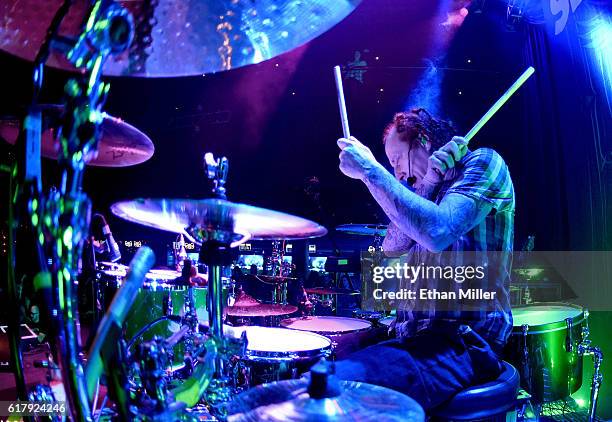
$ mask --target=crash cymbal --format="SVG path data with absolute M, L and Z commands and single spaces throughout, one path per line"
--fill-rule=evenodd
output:
M 353 235 L 372 236 L 376 235 L 381 236 L 385 236 L 387 229 L 387 225 L 375 224 L 345 224 L 336 227 L 336 231 L 342 232 L 348 234 Z
M 242 289 L 239 289 L 237 296 L 234 303 L 234 306 L 241 307 L 248 307 L 261 305 L 261 302 L 257 300 L 243 291 Z
M 312 288 L 305 288 L 306 294 L 327 295 L 357 295 L 361 293 L 357 290 L 354 290 L 342 288 L 334 287 L 316 287 Z
M 146 135 L 133 126 L 118 118 L 103 113 L 97 157 L 87 161 L 87 165 L 105 167 L 124 167 L 139 164 L 151 158 L 155 150 L 153 143 Z M 43 120 L 41 151 L 43 157 L 57 159 L 59 154 L 59 144 L 56 140 L 57 129 L 60 125 L 60 120 L 63 109 L 62 105 L 49 104 L 40 106 L 42 110 Z M 14 116 L 0 116 L 0 137 L 9 143 L 14 145 L 18 138 L 22 120 Z
M 284 213 L 219 199 L 138 199 L 134 200 L 115 203 L 111 207 L 112 212 L 117 216 L 129 221 L 143 225 L 185 235 L 192 241 L 201 244 L 210 228 L 233 222 L 233 232 L 237 234 L 233 240 L 234 245 L 249 239 L 302 239 L 323 236 L 328 232 L 323 226 L 303 218 Z
M 278 316 L 291 314 L 299 310 L 296 306 L 285 304 L 287 305 L 277 304 L 263 304 L 250 304 L 246 306 L 230 306 L 226 307 L 227 315 L 238 317 L 257 317 Z
M 118 2 L 130 11 L 134 19 L 135 32 L 132 44 L 125 53 L 107 60 L 103 69 L 104 75 L 127 76 L 162 77 L 196 75 L 227 70 L 264 61 L 306 43 L 329 29 L 353 11 L 361 0 L 302 0 L 298 1 L 256 0 L 167 0 L 145 1 L 124 0 Z M 43 41 L 51 20 L 64 0 L 5 0 L 0 3 L 0 49 L 27 60 L 33 61 Z M 75 38 L 81 33 L 80 29 L 88 13 L 90 2 L 85 0 L 75 0 L 59 29 L 60 36 Z M 48 62 L 50 66 L 66 69 L 73 69 L 72 65 L 60 54 L 53 52 Z
M 233 422 L 278 421 L 289 422 L 364 421 L 380 422 L 394 421 L 424 421 L 424 411 L 416 401 L 405 395 L 390 389 L 360 382 L 340 381 L 341 394 L 335 397 L 317 399 L 311 398 L 307 391 L 308 381 L 303 379 L 273 382 L 257 386 L 238 395 L 228 406 L 230 414 L 227 420 Z

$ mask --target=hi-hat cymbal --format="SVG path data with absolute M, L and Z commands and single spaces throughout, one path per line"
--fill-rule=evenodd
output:
M 381 236 L 385 236 L 387 229 L 387 225 L 377 224 L 345 224 L 336 227 L 336 231 L 337 231 L 352 235 L 372 236 L 376 235 Z
M 125 167 L 142 163 L 151 158 L 155 150 L 153 143 L 146 135 L 133 126 L 120 119 L 104 113 L 101 128 L 97 157 L 88 161 L 87 165 L 105 167 Z M 41 105 L 43 120 L 41 151 L 43 157 L 57 159 L 59 154 L 59 144 L 56 140 L 56 131 L 60 124 L 60 120 L 63 109 L 62 105 L 47 104 L 49 105 Z M 9 143 L 14 145 L 18 138 L 21 125 L 21 119 L 11 116 L 0 116 L 0 137 Z
M 192 242 L 201 243 L 205 240 L 206 234 L 210 232 L 211 228 L 223 225 L 238 235 L 232 240 L 235 244 L 248 239 L 270 240 L 277 239 L 302 239 L 323 236 L 328 232 L 323 226 L 309 220 L 284 213 L 219 199 L 135 199 L 137 200 L 119 202 L 112 205 L 111 210 L 116 216 L 135 223 L 171 232 L 185 234 Z
M 158 77 L 195 75 L 227 70 L 264 61 L 306 43 L 329 29 L 353 11 L 361 0 L 295 0 L 289 1 L 267 0 L 167 0 L 145 1 L 123 0 L 118 2 L 130 11 L 134 19 L 135 32 L 132 44 L 125 53 L 107 60 L 103 69 L 104 75 Z M 27 60 L 33 61 L 44 39 L 51 20 L 64 0 L 5 0 L 0 3 L 0 49 Z M 74 38 L 79 35 L 91 2 L 84 0 L 74 0 L 70 10 L 60 27 L 59 35 Z M 47 64 L 64 69 L 73 69 L 72 65 L 59 53 L 52 53 Z
M 228 422 L 275 421 L 291 422 L 362 421 L 382 422 L 393 421 L 424 421 L 425 417 L 423 409 L 416 401 L 405 395 L 390 389 L 360 382 L 340 381 L 342 393 L 336 397 L 317 399 L 311 398 L 307 391 L 308 381 L 303 379 L 267 383 L 257 386 L 238 395 L 228 406 L 229 415 Z

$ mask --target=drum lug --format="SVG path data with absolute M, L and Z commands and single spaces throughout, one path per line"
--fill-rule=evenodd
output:
M 522 331 L 523 344 L 522 349 L 522 366 L 521 375 L 527 382 L 530 391 L 532 390 L 531 379 L 531 372 L 529 364 L 529 356 L 528 339 L 529 325 L 524 323 L 521 327 Z
M 241 359 L 237 359 L 233 371 L 233 385 L 236 391 L 244 391 L 251 388 L 251 374 L 250 367 Z
M 573 323 L 572 318 L 566 318 L 566 333 L 565 346 L 566 352 L 571 353 L 574 351 L 574 343 L 572 331 L 573 331 Z
M 167 316 L 173 315 L 173 309 L 172 296 L 169 291 L 164 291 L 164 299 L 162 303 L 163 303 L 163 314 Z
M 331 345 L 331 351 L 330 356 L 332 361 L 336 361 L 337 359 L 336 351 L 338 346 L 338 344 L 337 342 L 332 340 Z
M 588 337 L 590 336 L 589 321 L 588 322 L 589 315 L 589 313 L 588 309 L 584 309 L 584 322 L 582 328 L 581 336 L 582 338 L 582 342 L 588 341 Z
M 528 353 L 529 355 L 527 344 L 527 338 L 529 329 L 529 325 L 527 324 L 523 324 L 521 328 L 522 328 L 523 346 L 523 358 L 526 363 L 528 359 Z

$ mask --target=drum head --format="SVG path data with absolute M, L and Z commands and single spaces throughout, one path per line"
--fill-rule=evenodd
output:
M 185 286 L 180 285 L 176 285 L 172 282 L 179 277 L 181 273 L 177 271 L 166 269 L 152 269 L 146 274 L 144 282 L 142 288 L 148 290 L 172 290 L 176 289 L 181 290 L 185 289 Z
M 297 318 L 292 318 L 281 321 L 281 326 L 294 330 L 308 331 L 322 333 L 348 333 L 370 329 L 372 325 L 370 321 L 353 318 L 330 316 L 313 316 L 315 317 Z
M 248 351 L 277 353 L 294 353 L 316 351 L 331 347 L 331 341 L 325 337 L 314 333 L 295 331 L 279 328 L 253 326 L 243 327 L 247 334 L 248 343 L 247 348 Z
M 168 269 L 151 269 L 146 275 L 147 280 L 173 280 L 179 277 L 181 273 L 177 271 Z
M 582 308 L 576 305 L 561 303 L 540 303 L 514 308 L 512 310 L 513 324 L 516 328 L 526 324 L 531 327 L 544 325 L 564 321 L 568 318 L 575 320 L 583 314 Z
M 102 273 L 108 276 L 113 277 L 126 277 L 129 267 L 125 265 L 111 262 L 99 261 L 97 264 L 97 270 Z

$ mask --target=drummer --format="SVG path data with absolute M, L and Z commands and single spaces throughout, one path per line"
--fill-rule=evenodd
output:
M 515 205 L 513 187 L 508 168 L 500 155 L 492 149 L 485 148 L 469 151 L 462 137 L 453 137 L 454 131 L 450 123 L 433 116 L 425 109 L 417 108 L 395 115 L 382 134 L 385 151 L 394 173 L 390 174 L 375 158 L 369 148 L 354 138 L 337 140 L 340 151 L 340 170 L 348 177 L 361 180 L 390 219 L 388 231 L 383 244 L 384 252 L 414 256 L 439 257 L 441 251 L 463 252 L 470 251 L 512 251 L 513 225 Z M 501 370 L 499 355 L 512 329 L 512 321 L 508 292 L 510 265 L 509 254 L 505 254 L 489 272 L 487 289 L 496 291 L 494 303 L 474 302 L 481 307 L 468 313 L 455 301 L 450 309 L 438 309 L 436 301 L 408 300 L 398 305 L 395 329 L 397 338 L 362 350 L 337 363 L 336 372 L 340 379 L 361 381 L 396 389 L 414 398 L 426 409 L 434 408 L 468 386 L 496 378 Z M 436 282 L 429 280 L 418 280 L 416 284 Z

